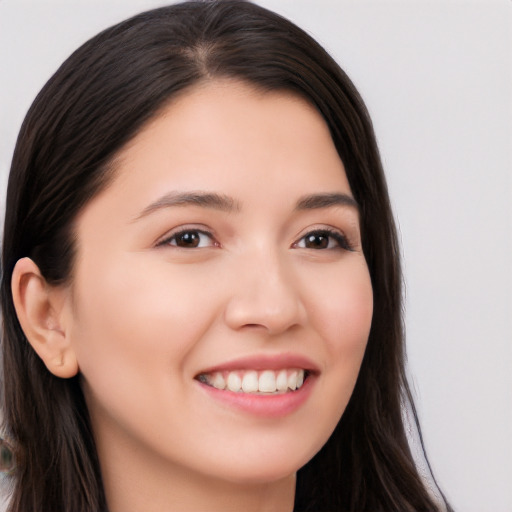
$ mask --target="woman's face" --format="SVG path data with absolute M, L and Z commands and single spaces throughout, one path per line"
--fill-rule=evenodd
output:
M 68 309 L 68 333 L 79 364 L 103 471 L 137 471 L 148 461 L 167 469 L 242 483 L 271 481 L 293 474 L 321 448 L 340 419 L 354 387 L 367 341 L 372 315 L 372 287 L 362 249 L 358 213 L 343 167 L 322 117 L 304 100 L 285 92 L 261 93 L 242 83 L 225 81 L 198 86 L 168 105 L 120 154 L 115 181 L 88 204 L 77 220 L 78 250 Z

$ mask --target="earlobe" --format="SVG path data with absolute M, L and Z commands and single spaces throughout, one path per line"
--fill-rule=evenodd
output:
M 70 378 L 78 373 L 78 363 L 63 321 L 66 302 L 66 290 L 48 284 L 35 263 L 30 258 L 22 258 L 16 263 L 12 277 L 11 286 L 14 304 L 20 324 L 29 342 L 51 373 L 62 378 Z

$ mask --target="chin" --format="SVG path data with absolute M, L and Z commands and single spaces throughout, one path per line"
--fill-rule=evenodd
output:
M 216 464 L 215 469 L 217 478 L 241 485 L 253 485 L 270 483 L 275 482 L 289 478 L 294 478 L 297 471 L 307 463 L 317 452 L 313 452 L 298 458 L 297 452 L 282 453 L 265 454 L 266 450 L 260 450 L 258 455 L 252 457 L 248 457 L 243 461 L 232 461 L 225 459 L 222 464 Z

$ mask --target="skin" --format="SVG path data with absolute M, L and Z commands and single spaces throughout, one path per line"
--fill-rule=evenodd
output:
M 115 180 L 86 206 L 76 221 L 78 248 L 71 285 L 50 291 L 27 261 L 16 269 L 14 282 L 25 283 L 15 298 L 20 309 L 44 291 L 53 303 L 50 329 L 61 340 L 38 350 L 51 371 L 62 376 L 80 372 L 96 439 L 110 512 L 219 510 L 292 511 L 296 472 L 321 448 L 338 422 L 351 395 L 366 346 L 372 315 L 372 289 L 361 241 L 357 207 L 347 204 L 297 209 L 300 199 L 313 194 L 336 194 L 352 197 L 345 171 L 323 119 L 309 103 L 287 92 L 263 93 L 241 82 L 215 81 L 193 88 L 172 102 L 118 155 Z M 195 377 L 204 370 L 245 356 L 279 356 L 285 353 L 307 357 L 316 368 L 309 395 L 302 405 L 285 416 L 269 417 L 243 411 L 212 399 Z M 230 205 L 162 204 L 163 195 L 190 193 L 214 193 L 230 199 Z M 185 229 L 199 240 L 199 246 L 179 247 L 183 240 L 172 236 Z

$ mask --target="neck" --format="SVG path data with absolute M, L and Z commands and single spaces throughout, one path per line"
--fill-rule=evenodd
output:
M 246 512 L 292 512 L 294 499 L 295 478 L 288 479 L 270 484 L 248 485 L 243 486 L 231 484 L 220 483 L 204 486 L 198 486 L 197 482 L 185 481 L 167 481 L 165 486 L 151 485 L 127 485 L 120 482 L 106 489 L 108 507 L 110 512 L 133 512 L 143 510 L 147 512 L 196 512 L 200 510 L 207 510 L 211 512 L 221 512 L 242 510 Z

